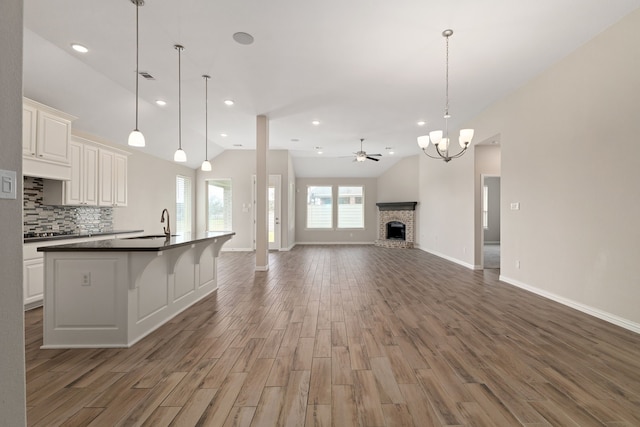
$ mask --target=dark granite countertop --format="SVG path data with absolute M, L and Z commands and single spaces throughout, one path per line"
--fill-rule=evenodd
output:
M 51 236 L 41 237 L 36 237 L 24 238 L 24 243 L 44 242 L 60 240 L 68 240 L 82 238 L 86 238 L 104 236 L 123 234 L 141 233 L 145 230 L 113 230 L 113 231 L 90 233 L 85 232 L 72 234 L 67 234 Z
M 225 241 L 231 238 L 236 232 L 204 232 L 181 235 L 173 235 L 167 240 L 164 235 L 151 235 L 136 237 L 93 241 L 41 247 L 36 250 L 40 252 L 151 252 L 158 252 L 203 241 L 219 238 L 224 238 Z

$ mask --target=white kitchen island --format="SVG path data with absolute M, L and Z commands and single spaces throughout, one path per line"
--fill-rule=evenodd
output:
M 42 247 L 37 250 L 44 252 L 45 272 L 43 348 L 78 348 L 129 347 L 178 314 L 217 289 L 216 262 L 222 245 L 234 236 L 235 232 L 208 232 L 195 235 L 173 236 L 168 240 L 163 236 L 147 236 Z

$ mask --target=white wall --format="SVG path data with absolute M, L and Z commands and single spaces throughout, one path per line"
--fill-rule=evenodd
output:
M 15 171 L 17 176 L 17 199 L 0 199 L 0 269 L 2 276 L 0 283 L 0 317 L 2 321 L 0 329 L 0 407 L 1 420 L 0 424 L 10 426 L 26 425 L 23 292 L 22 279 L 22 250 L 16 250 L 22 247 L 22 77 L 23 0 L 3 0 L 0 4 L 0 55 L 3 61 L 0 70 L 0 169 Z
M 378 191 L 377 202 L 398 202 L 417 201 L 419 192 L 419 156 L 415 155 L 408 157 L 402 158 L 379 177 L 377 185 Z
M 324 243 L 373 243 L 377 236 L 377 178 L 297 178 L 296 183 L 296 226 L 295 235 L 297 244 Z M 307 186 L 328 186 L 326 185 L 336 186 L 340 185 L 347 186 L 364 186 L 365 214 L 365 229 L 359 229 L 339 230 L 335 228 L 331 230 L 314 230 L 306 228 L 306 196 Z
M 256 171 L 256 150 L 227 150 L 211 160 L 212 172 L 203 172 L 198 169 L 196 173 L 196 231 L 202 231 L 206 230 L 206 188 L 205 181 L 209 179 L 232 179 L 232 218 L 233 230 L 237 234 L 224 245 L 223 250 L 253 250 L 253 222 L 252 178 Z M 268 154 L 268 174 L 281 175 L 282 190 L 281 195 L 282 202 L 281 215 L 281 238 L 282 246 L 291 239 L 289 235 L 290 225 L 288 204 L 289 200 L 289 194 L 287 188 L 289 182 L 290 156 L 287 150 L 270 150 Z
M 491 106 L 467 125 L 475 128 L 478 142 L 497 134 L 501 137 L 502 224 L 501 279 L 534 291 L 640 332 L 640 281 L 639 249 L 640 231 L 637 220 L 640 216 L 640 145 L 637 140 L 640 132 L 640 50 L 636 47 L 640 36 L 640 11 L 638 9 L 509 96 Z M 459 260 L 467 261 L 459 246 L 472 243 L 473 230 L 468 230 L 461 221 L 471 222 L 469 201 L 473 201 L 473 157 L 466 155 L 448 165 L 421 161 L 421 174 L 428 178 L 421 190 L 421 202 L 437 210 L 437 215 L 420 216 L 426 228 L 421 237 L 427 246 Z M 510 202 L 520 202 L 520 210 L 509 210 Z M 435 233 L 440 233 L 440 241 L 434 242 Z M 452 228 L 453 223 L 462 225 L 461 229 Z

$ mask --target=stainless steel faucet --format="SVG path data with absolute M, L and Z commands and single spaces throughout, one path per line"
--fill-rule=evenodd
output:
M 168 211 L 165 207 L 162 212 L 161 219 L 161 223 L 165 223 L 165 212 L 166 214 L 166 219 L 167 223 L 166 227 L 163 227 L 163 230 L 166 237 L 168 240 L 171 236 L 170 223 L 170 216 Z

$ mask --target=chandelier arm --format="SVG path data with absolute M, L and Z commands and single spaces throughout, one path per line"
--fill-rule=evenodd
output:
M 438 152 L 438 156 L 434 156 L 429 154 L 426 150 L 427 149 L 422 149 L 423 153 L 427 156 L 434 159 L 438 159 L 441 160 L 446 158 L 443 156 Z
M 448 156 L 451 158 L 457 158 L 462 156 L 466 151 L 468 147 L 468 146 L 464 148 L 460 151 L 460 152 L 452 156 Z

